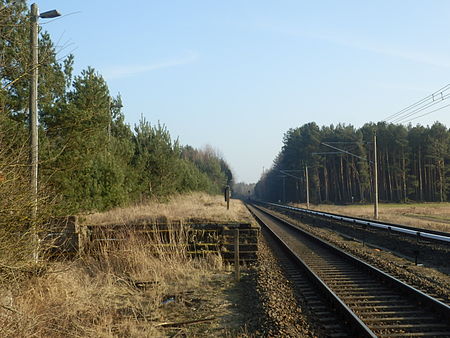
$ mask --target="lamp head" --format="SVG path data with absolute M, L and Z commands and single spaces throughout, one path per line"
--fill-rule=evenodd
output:
M 57 10 L 51 10 L 40 14 L 39 17 L 45 19 L 53 18 L 61 16 L 61 12 L 60 14 Z

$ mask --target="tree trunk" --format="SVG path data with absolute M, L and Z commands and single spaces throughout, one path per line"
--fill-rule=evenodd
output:
M 340 178 L 342 190 L 343 196 L 342 196 L 344 201 L 345 197 L 346 199 L 345 193 L 346 189 L 345 188 L 344 176 L 343 169 L 343 159 L 341 155 L 340 160 Z
M 391 202 L 393 200 L 392 183 L 391 172 L 390 167 L 389 158 L 387 150 L 386 151 L 386 156 L 387 170 L 388 184 L 389 198 Z
M 438 163 L 439 184 L 440 192 L 440 202 L 443 202 L 444 200 L 443 193 L 444 179 L 443 170 L 444 164 L 442 159 L 440 159 Z
M 422 172 L 421 154 L 421 150 L 419 147 L 418 161 L 419 179 L 419 193 L 420 201 L 423 201 L 424 197 L 423 193 L 423 189 Z
M 405 154 L 403 150 L 402 152 L 402 170 L 403 188 L 403 195 L 404 201 L 406 204 L 407 200 L 407 190 L 406 173 L 406 165 Z

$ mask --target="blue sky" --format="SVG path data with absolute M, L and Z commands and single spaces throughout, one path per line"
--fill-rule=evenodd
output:
M 138 122 L 141 114 L 152 123 L 163 122 L 174 138 L 179 137 L 181 143 L 201 147 L 208 144 L 219 150 L 232 168 L 238 181 L 257 182 L 264 167 L 268 169 L 281 148 L 283 134 L 289 129 L 314 121 L 320 125 L 343 123 L 360 126 L 369 121 L 377 122 L 428 95 L 450 82 L 450 1 L 307 1 L 193 0 L 112 2 L 103 0 L 87 1 L 59 1 L 45 0 L 38 3 L 41 12 L 55 8 L 64 14 L 75 13 L 51 22 L 40 21 L 58 45 L 60 58 L 72 51 L 75 56 L 75 73 L 91 65 L 104 76 L 113 95 L 121 93 L 126 121 L 132 125 Z M 450 127 L 450 107 L 412 122 L 426 125 L 438 120 Z

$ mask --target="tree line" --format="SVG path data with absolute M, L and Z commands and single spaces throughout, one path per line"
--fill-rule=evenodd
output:
M 107 84 L 101 74 L 89 67 L 77 75 L 73 74 L 74 56 L 71 54 L 61 59 L 53 42 L 47 32 L 41 31 L 39 41 L 39 165 L 40 195 L 50 196 L 62 206 L 65 212 L 75 212 L 83 210 L 102 210 L 155 197 L 162 197 L 190 191 L 203 191 L 219 194 L 223 186 L 232 182 L 232 173 L 226 161 L 213 148 L 196 149 L 171 138 L 168 128 L 159 122 L 151 123 L 142 117 L 139 123 L 132 127 L 125 122 L 120 96 L 112 96 Z M 32 67 L 30 55 L 30 19 L 26 1 L 0 0 L 0 193 L 6 196 L 14 186 L 7 182 L 21 182 L 26 186 L 28 171 L 29 116 L 28 118 L 30 77 Z
M 263 174 L 255 188 L 255 197 L 271 201 L 283 201 L 304 202 L 306 198 L 306 166 L 308 171 L 310 201 L 314 203 L 330 203 L 343 204 L 355 202 L 369 202 L 374 200 L 374 135 L 376 135 L 379 199 L 386 202 L 398 202 L 417 201 L 440 202 L 447 201 L 450 196 L 450 178 L 448 166 L 450 155 L 450 130 L 437 121 L 432 126 L 411 125 L 407 126 L 383 122 L 366 124 L 359 128 L 349 125 L 342 124 L 319 127 L 316 123 L 312 122 L 296 128 L 289 129 L 284 135 L 282 149 L 275 159 L 272 168 Z

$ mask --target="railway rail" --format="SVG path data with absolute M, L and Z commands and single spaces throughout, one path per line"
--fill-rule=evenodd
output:
M 450 237 L 449 233 L 435 231 L 394 224 L 378 222 L 345 216 L 309 210 L 271 203 L 260 203 L 260 205 L 280 213 L 293 220 L 316 228 L 321 228 L 329 230 L 347 239 L 354 240 L 378 249 L 382 251 L 389 251 L 418 265 L 419 264 L 436 269 L 445 274 L 450 275 L 450 243 L 446 241 L 438 240 L 442 237 Z M 397 229 L 408 231 L 407 232 L 393 231 Z M 367 223 L 373 223 L 379 226 L 371 226 Z M 431 238 L 427 235 L 440 236 Z M 334 217 L 325 216 L 330 215 Z
M 387 337 L 438 336 L 450 336 L 450 306 L 410 286 L 372 266 L 352 256 L 263 209 L 253 206 L 249 206 L 250 210 L 262 225 L 269 229 L 297 267 L 290 269 L 296 283 L 302 285 L 300 292 L 307 299 L 312 299 L 311 307 L 316 307 L 316 312 L 320 322 L 334 321 L 335 314 L 341 318 L 347 333 L 342 331 L 342 325 L 324 325 L 327 336 L 345 336 Z M 311 294 L 311 288 L 305 284 L 304 274 L 314 284 L 317 295 Z M 333 304 L 327 308 L 322 304 L 317 305 L 317 302 L 323 302 L 323 298 L 327 300 L 327 304 Z
M 397 233 L 443 243 L 450 245 L 450 233 L 437 231 L 397 224 L 376 221 L 360 218 L 347 216 L 301 208 L 294 207 L 286 205 L 273 203 L 267 203 L 265 204 L 288 210 L 292 210 L 311 215 L 324 217 L 333 220 L 350 223 L 354 225 L 359 225 L 365 227 L 371 227 L 375 229 L 379 229 Z

